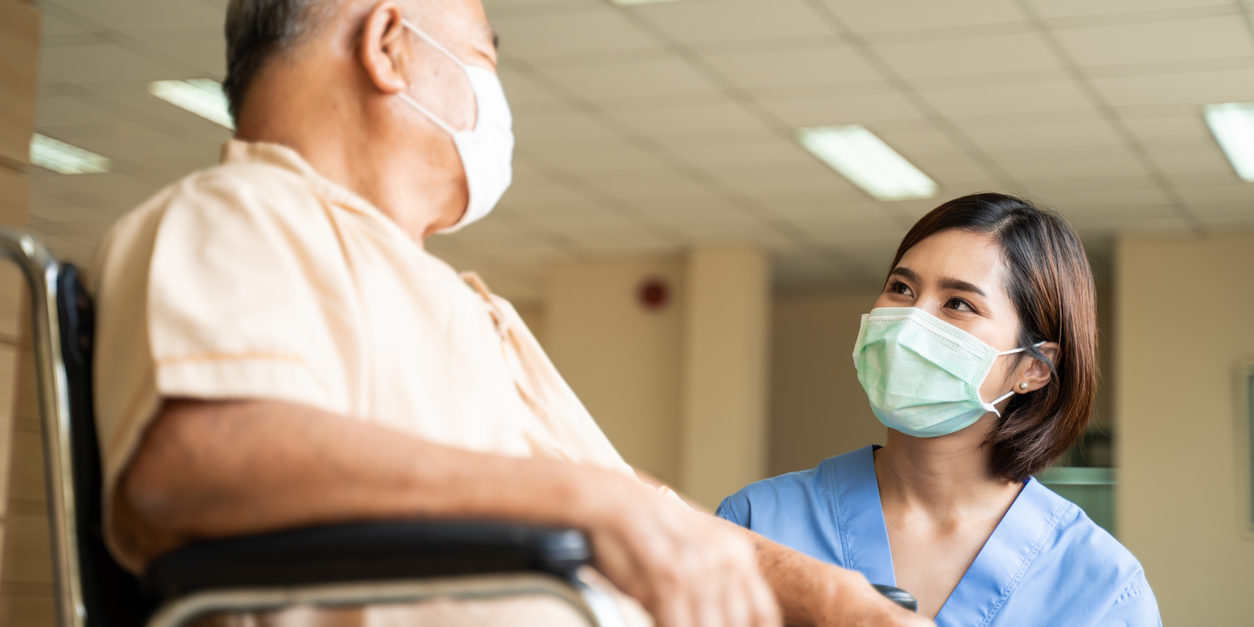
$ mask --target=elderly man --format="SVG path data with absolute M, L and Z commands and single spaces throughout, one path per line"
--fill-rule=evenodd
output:
M 190 540 L 334 521 L 411 517 L 503 519 L 580 528 L 592 539 L 596 569 L 662 625 L 879 624 L 918 620 L 879 597 L 859 576 L 794 553 L 690 508 L 636 476 L 569 390 L 511 307 L 472 276 L 462 277 L 422 248 L 426 236 L 459 228 L 488 214 L 509 183 L 513 139 L 509 109 L 495 73 L 496 45 L 479 0 L 231 0 L 227 14 L 228 94 L 238 128 L 219 166 L 190 175 L 151 199 L 112 228 L 99 251 L 98 408 L 106 475 L 106 523 L 111 548 L 123 564 L 138 571 L 155 556 Z M 565 616 L 537 599 L 344 610 L 312 617 L 304 610 L 254 618 L 266 622 L 332 621 L 347 624 L 555 624 Z

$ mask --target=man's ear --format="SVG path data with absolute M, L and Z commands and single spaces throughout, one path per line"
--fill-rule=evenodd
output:
M 1045 387 L 1051 380 L 1053 373 L 1050 364 L 1030 356 L 1022 362 L 1018 371 L 1013 390 L 1018 393 L 1028 393 Z M 1046 342 L 1035 349 L 1047 357 L 1051 363 L 1056 364 L 1060 353 L 1060 346 L 1055 342 Z
M 386 94 L 393 94 L 407 89 L 409 85 L 404 70 L 413 60 L 404 44 L 407 40 L 407 29 L 403 23 L 403 14 L 394 0 L 387 0 L 374 6 L 366 16 L 359 42 L 359 57 L 367 76 L 377 89 Z

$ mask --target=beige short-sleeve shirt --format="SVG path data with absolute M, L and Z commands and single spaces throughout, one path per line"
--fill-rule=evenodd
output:
M 104 467 L 106 504 L 163 397 L 282 400 L 314 406 L 352 419 L 377 423 L 447 445 L 497 454 L 559 458 L 632 472 L 560 376 L 509 303 L 489 293 L 473 275 L 464 277 L 425 251 L 374 206 L 316 173 L 294 150 L 278 145 L 231 141 L 224 147 L 222 164 L 193 174 L 167 188 L 113 226 L 102 242 L 95 271 L 98 317 L 96 404 Z M 123 564 L 136 569 L 138 561 L 123 539 L 110 531 L 111 548 Z

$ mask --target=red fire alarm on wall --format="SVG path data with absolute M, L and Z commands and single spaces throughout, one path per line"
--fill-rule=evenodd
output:
M 670 289 L 665 280 L 657 277 L 650 277 L 642 281 L 638 290 L 637 294 L 640 304 L 644 309 L 654 311 L 663 309 L 668 304 L 670 296 Z

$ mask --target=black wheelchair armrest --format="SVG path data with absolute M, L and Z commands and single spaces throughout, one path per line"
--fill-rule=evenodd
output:
M 567 578 L 590 559 L 590 548 L 584 533 L 574 530 L 480 521 L 392 521 L 326 525 L 193 543 L 156 558 L 143 574 L 141 583 L 145 593 L 163 602 L 193 593 L 227 589 L 285 587 L 326 583 L 372 582 L 461 575 L 537 571 Z

